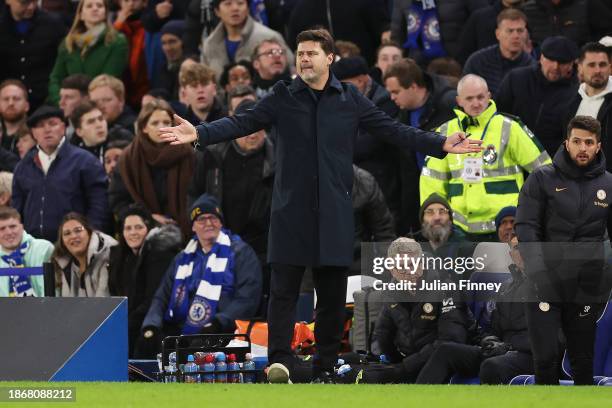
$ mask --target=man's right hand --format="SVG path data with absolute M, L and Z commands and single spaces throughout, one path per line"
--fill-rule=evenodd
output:
M 173 6 L 170 0 L 165 0 L 165 1 L 158 3 L 155 8 L 156 14 L 159 19 L 165 19 L 170 16 L 171 12 L 172 12 Z
M 195 142 L 198 138 L 198 134 L 194 126 L 186 120 L 175 114 L 174 116 L 174 120 L 177 125 L 172 127 L 159 128 L 160 136 L 162 140 L 173 145 L 177 145 Z

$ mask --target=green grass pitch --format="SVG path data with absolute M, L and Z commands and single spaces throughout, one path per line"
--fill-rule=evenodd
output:
M 142 383 L 64 383 L 0 382 L 0 387 L 55 387 L 68 386 L 76 388 L 76 402 L 56 403 L 0 403 L 0 406 L 13 406 L 20 407 L 31 406 L 106 407 L 115 408 L 136 406 L 157 407 L 172 407 L 177 406 L 230 408 L 237 407 L 295 408 L 324 407 L 363 407 L 374 408 L 405 407 L 428 408 L 438 407 L 457 408 L 463 407 L 476 408 L 495 408 L 516 407 L 525 408 L 592 407 L 603 408 L 612 407 L 612 387 L 580 387 L 566 386 L 552 387 L 530 386 L 473 386 L 451 385 L 426 386 L 408 385 L 310 385 L 306 384 L 286 385 L 252 384 L 168 384 Z

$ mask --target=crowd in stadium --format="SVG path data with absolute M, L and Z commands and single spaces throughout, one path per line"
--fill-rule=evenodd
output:
M 57 297 L 129 297 L 129 357 L 154 358 L 165 335 L 234 332 L 236 321 L 272 315 L 275 321 L 294 319 L 297 292 L 317 289 L 317 295 L 337 311 L 344 307 L 344 293 L 323 289 L 346 285 L 346 276 L 361 274 L 361 242 L 393 242 L 389 253 L 430 254 L 455 257 L 470 255 L 479 242 L 503 242 L 512 254 L 511 277 L 502 293 L 513 297 L 525 285 L 524 262 L 517 250 L 520 241 L 603 241 L 612 194 L 607 172 L 612 164 L 612 90 L 612 3 L 600 0 L 5 0 L 0 7 L 0 267 L 30 267 L 53 263 Z M 397 365 L 391 382 L 445 383 L 454 374 L 480 376 L 482 383 L 506 383 L 515 375 L 535 372 L 538 383 L 558 383 L 562 350 L 570 350 L 577 385 L 591 383 L 595 322 L 605 302 L 592 302 L 593 309 L 569 310 L 564 302 L 536 302 L 532 312 L 508 303 L 493 310 L 488 330 L 476 328 L 473 313 L 457 299 L 455 308 L 424 302 L 396 308 L 392 303 L 381 309 L 372 339 L 371 349 Z M 306 30 L 324 28 L 333 36 L 331 74 L 321 90 L 306 86 L 308 74 L 316 75 L 315 51 L 301 51 L 298 44 L 316 43 L 328 54 L 323 37 L 300 37 Z M 0 276 L 0 296 L 44 296 L 42 276 Z M 361 112 L 359 127 L 337 101 L 310 117 L 311 122 L 287 123 L 299 109 L 315 112 L 329 92 L 360 96 L 353 108 Z M 433 131 L 450 138 L 460 134 L 481 141 L 482 153 L 463 155 L 434 146 Z M 315 331 L 326 355 L 337 355 L 339 311 Z M 421 141 L 399 143 L 388 131 L 396 122 L 422 130 Z M 541 187 L 568 189 L 567 179 L 578 180 L 570 199 L 558 206 Z M 200 140 L 192 144 L 169 140 L 169 128 L 196 129 Z M 564 316 L 586 311 L 591 323 L 564 319 L 562 324 L 541 318 L 551 310 Z M 271 353 L 282 355 L 288 334 L 270 327 Z M 311 222 L 299 212 L 280 211 L 296 200 L 319 221 L 331 213 L 335 222 Z M 232 140 L 214 137 L 248 122 L 255 132 Z M 567 340 L 534 341 L 544 333 L 563 326 Z M 309 92 L 290 107 L 283 93 L 300 91 L 300 84 Z M 331 382 L 328 362 L 314 371 L 317 382 Z M 568 177 L 559 181 L 545 169 L 552 164 Z M 286 129 L 312 126 L 318 132 L 288 134 Z M 299 279 L 270 279 L 274 269 Z M 337 217 L 353 227 L 349 232 L 335 228 Z M 289 239 L 269 239 L 283 227 Z M 270 294 L 276 290 L 277 307 L 268 309 Z M 352 156 L 352 173 L 346 174 L 345 155 Z M 205 125 L 226 117 L 236 117 L 215 127 Z M 315 186 L 291 187 L 309 177 Z M 279 291 L 289 287 L 296 293 L 283 299 Z M 302 266 L 313 270 L 302 283 Z M 393 270 L 394 279 L 407 279 L 401 271 Z M 344 135 L 344 124 L 356 132 Z M 345 246 L 343 236 L 355 237 Z

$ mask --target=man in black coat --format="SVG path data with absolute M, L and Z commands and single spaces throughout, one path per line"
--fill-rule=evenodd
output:
M 352 263 L 354 235 L 353 214 L 351 199 L 353 146 L 358 129 L 363 128 L 371 134 L 401 146 L 422 150 L 435 157 L 444 157 L 445 152 L 465 153 L 482 151 L 479 144 L 466 139 L 464 133 L 457 133 L 445 139 L 440 135 L 405 126 L 395 122 L 381 111 L 352 85 L 342 84 L 331 74 L 329 68 L 334 59 L 332 36 L 325 30 L 310 30 L 299 33 L 296 64 L 298 77 L 290 83 L 278 82 L 272 92 L 246 113 L 195 127 L 177 115 L 178 126 L 161 129 L 161 138 L 172 144 L 190 143 L 198 140 L 200 146 L 237 138 L 270 126 L 276 135 L 276 172 L 271 210 L 268 257 L 273 266 L 269 312 L 269 381 L 287 383 L 293 359 L 290 345 L 293 334 L 295 308 L 304 269 L 311 266 L 318 298 L 315 333 L 318 353 L 314 367 L 314 377 L 327 382 L 336 360 L 342 334 L 347 267 Z
M 59 44 L 66 34 L 66 28 L 60 18 L 39 9 L 35 1 L 24 2 L 17 0 L 6 0 L 7 6 L 4 13 L 0 18 L 0 67 L 0 80 L 11 78 L 21 80 L 27 87 L 30 106 L 32 112 L 45 101 L 47 94 L 49 75 L 54 65 Z
M 578 56 L 578 49 L 572 41 L 564 37 L 559 36 L 547 38 L 542 45 L 542 53 L 539 64 L 515 69 L 507 74 L 502 82 L 494 99 L 497 104 L 498 111 L 518 116 L 521 120 L 535 135 L 549 154 L 553 156 L 564 139 L 563 121 L 566 114 L 569 102 L 577 90 L 577 82 L 573 70 L 574 61 Z
M 520 244 L 521 254 L 526 263 L 525 271 L 533 292 L 530 296 L 533 302 L 525 305 L 537 384 L 558 384 L 559 372 L 557 333 L 562 328 L 567 342 L 567 351 L 572 366 L 574 385 L 593 385 L 593 353 L 597 321 L 610 294 L 610 280 L 605 253 L 606 228 L 612 232 L 612 175 L 606 171 L 606 160 L 601 148 L 601 129 L 597 120 L 589 116 L 576 116 L 568 125 L 567 138 L 554 157 L 552 165 L 543 166 L 533 172 L 523 186 L 519 198 L 515 228 Z
M 579 72 L 583 81 L 570 104 L 566 121 L 569 122 L 575 115 L 587 115 L 598 119 L 602 128 L 602 149 L 606 157 L 612 157 L 612 83 L 610 79 L 611 69 L 609 49 L 601 43 L 586 43 L 582 48 L 578 63 Z M 608 161 L 607 166 L 608 172 L 612 167 L 612 163 Z

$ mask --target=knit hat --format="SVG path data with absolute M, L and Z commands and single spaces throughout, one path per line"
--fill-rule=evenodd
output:
M 167 34 L 171 34 L 179 38 L 182 38 L 185 27 L 185 21 L 180 19 L 174 19 L 176 20 L 171 20 L 164 24 L 161 29 L 161 35 Z
M 211 195 L 205 193 L 198 198 L 194 203 L 191 208 L 190 215 L 190 219 L 192 223 L 194 222 L 197 217 L 203 214 L 211 214 L 217 216 L 223 223 L 223 215 L 221 211 L 219 203 L 217 199 Z
M 502 221 L 505 217 L 510 216 L 515 217 L 517 208 L 514 206 L 508 206 L 501 209 L 496 216 L 495 220 L 496 232 L 497 234 L 498 232 Z
M 358 56 L 356 57 L 352 57 L 342 58 L 336 62 L 332 66 L 332 73 L 336 76 L 338 80 L 344 80 L 349 78 L 353 78 L 360 75 L 365 75 L 369 73 L 369 69 L 367 64 L 364 58 Z
M 432 204 L 436 203 L 442 205 L 449 210 L 449 216 L 452 222 L 452 210 L 448 202 L 445 198 L 440 195 L 436 193 L 432 193 L 423 203 L 419 211 L 419 219 L 422 224 L 425 210 Z

